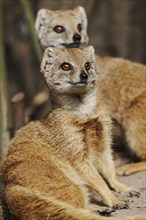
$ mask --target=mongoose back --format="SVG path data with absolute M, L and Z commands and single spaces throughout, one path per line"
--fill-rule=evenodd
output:
M 113 190 L 129 195 L 137 195 L 136 191 L 120 183 L 116 180 L 115 171 L 111 153 L 111 121 L 108 114 L 108 110 L 102 99 L 98 83 L 99 77 L 95 69 L 94 52 L 93 47 L 90 46 L 82 50 L 78 49 L 68 49 L 46 48 L 41 66 L 41 71 L 43 74 L 50 93 L 52 105 L 52 109 L 46 117 L 40 120 L 31 122 L 18 131 L 14 139 L 10 142 L 3 160 L 3 172 L 5 184 L 4 195 L 5 200 L 12 213 L 20 220 L 43 220 L 47 219 L 56 220 L 117 220 L 113 217 L 109 218 L 100 216 L 94 213 L 96 211 L 108 213 L 113 209 L 124 208 L 125 204 L 117 199 L 104 180 L 105 179 Z M 97 193 L 106 207 L 90 204 L 90 197 L 98 198 Z M 145 219 L 141 217 L 126 217 L 126 220 Z
M 117 173 L 120 175 L 128 175 L 136 172 L 141 171 L 146 169 L 146 143 L 145 139 L 146 133 L 145 125 L 146 105 L 146 69 L 145 65 L 140 64 L 119 58 L 107 57 L 103 57 L 96 55 L 96 62 L 98 71 L 102 74 L 101 80 L 101 84 L 103 89 L 103 93 L 107 102 L 107 104 L 111 106 L 110 113 L 112 119 L 118 123 L 122 129 L 125 137 L 125 141 L 131 153 L 136 155 L 139 158 L 140 162 L 128 164 L 123 166 L 118 169 Z M 87 25 L 87 19 L 85 11 L 83 7 L 79 6 L 73 10 L 60 10 L 54 11 L 43 9 L 39 11 L 36 19 L 36 23 L 35 27 L 41 44 L 44 48 L 50 45 L 60 48 L 61 47 L 83 47 L 88 44 Z

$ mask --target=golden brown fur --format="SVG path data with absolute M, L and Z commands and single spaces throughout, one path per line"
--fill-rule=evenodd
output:
M 105 211 L 109 208 L 90 204 L 90 196 L 98 198 L 96 194 L 100 195 L 101 199 L 106 206 L 113 208 L 124 208 L 124 203 L 119 202 L 104 180 L 105 178 L 111 188 L 118 192 L 129 195 L 137 195 L 136 191 L 120 183 L 116 180 L 115 171 L 111 153 L 111 122 L 107 108 L 103 102 L 100 93 L 100 89 L 96 85 L 98 81 L 97 75 L 95 71 L 94 52 L 92 47 L 87 47 L 82 51 L 79 49 L 66 49 L 48 48 L 45 52 L 41 67 L 43 73 L 51 95 L 52 105 L 52 110 L 44 119 L 37 121 L 31 122 L 18 131 L 15 137 L 9 145 L 3 161 L 3 172 L 5 183 L 4 197 L 7 204 L 11 211 L 21 220 L 43 220 L 47 219 L 56 220 L 107 220 L 107 218 L 96 215 L 92 211 Z M 62 66 L 65 62 L 73 66 L 70 71 L 64 71 Z M 81 74 L 88 74 L 87 82 L 82 81 Z M 126 220 L 143 219 L 142 217 L 127 217 Z M 85 65 L 88 61 L 90 64 L 90 68 L 87 72 Z M 108 219 L 115 220 L 115 218 L 109 218 Z
M 146 133 L 146 100 L 146 70 L 145 66 L 137 63 L 135 63 L 119 58 L 104 57 L 96 56 L 97 67 L 99 72 L 102 74 L 101 85 L 105 99 L 107 103 L 110 108 L 110 113 L 111 117 L 117 121 L 121 125 L 124 130 L 126 141 L 132 153 L 135 153 L 143 162 L 139 162 L 125 165 L 122 167 L 118 168 L 117 173 L 120 175 L 128 175 L 136 172 L 141 171 L 146 169 L 146 143 L 145 139 Z
M 103 76 L 102 82 L 101 82 L 104 93 L 107 103 L 111 108 L 111 117 L 119 123 L 123 130 L 129 148 L 142 162 L 129 164 L 125 166 L 118 169 L 117 172 L 120 175 L 128 175 L 136 172 L 141 171 L 146 169 L 146 142 L 145 138 L 146 134 L 146 76 L 146 66 L 126 60 L 118 58 L 108 57 L 101 57 L 97 55 L 96 57 L 97 69 Z M 39 10 L 36 21 L 36 30 L 40 40 L 41 45 L 44 47 L 50 46 L 61 47 L 81 47 L 85 46 L 88 42 L 87 27 L 87 19 L 85 11 L 83 7 L 79 6 L 73 10 L 67 10 L 63 11 L 61 10 L 53 11 L 45 9 Z M 59 34 L 52 30 L 55 25 L 60 25 L 64 27 L 65 31 Z M 74 34 L 77 34 L 81 36 L 81 40 L 76 45 L 73 39 Z M 79 31 L 78 29 L 78 24 L 81 24 L 83 30 Z

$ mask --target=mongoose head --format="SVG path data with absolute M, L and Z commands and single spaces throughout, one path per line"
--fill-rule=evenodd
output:
M 41 65 L 41 71 L 43 74 L 47 85 L 49 89 L 50 90 L 56 93 L 67 94 L 80 94 L 85 93 L 96 88 L 97 76 L 95 68 L 95 61 L 94 48 L 91 46 L 87 46 L 82 50 L 78 48 L 57 48 L 49 47 L 45 50 Z
M 83 7 L 79 6 L 73 10 L 59 10 L 55 11 L 44 9 L 39 10 L 36 18 L 35 27 L 36 30 L 41 44 L 43 48 L 45 48 L 49 46 L 60 48 L 69 47 L 82 47 L 86 45 L 87 45 L 88 41 L 87 30 L 87 19 L 85 11 Z

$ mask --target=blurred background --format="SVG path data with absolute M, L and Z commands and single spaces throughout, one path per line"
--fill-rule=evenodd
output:
M 46 8 L 54 10 L 59 9 L 72 9 L 75 7 L 80 5 L 84 7 L 87 13 L 88 21 L 88 32 L 90 40 L 89 43 L 95 47 L 96 52 L 100 55 L 105 55 L 121 57 L 137 62 L 145 64 L 146 60 L 146 0 L 1 0 L 1 30 L 0 34 L 1 62 L 1 133 L 3 129 L 5 136 L 1 135 L 1 139 L 9 139 L 8 135 L 5 131 L 10 131 L 14 129 L 13 118 L 16 116 L 16 121 L 21 120 L 22 109 L 26 109 L 32 106 L 32 101 L 37 94 L 43 90 L 44 84 L 42 77 L 39 71 L 41 56 L 41 52 L 38 40 L 34 30 L 34 22 L 38 10 L 42 8 Z M 22 91 L 26 97 L 24 98 L 22 93 L 17 97 L 13 96 Z M 24 122 L 20 122 L 15 129 L 19 128 Z M 18 114 L 13 117 L 13 109 Z M 15 101 L 20 103 L 15 105 Z M 34 116 L 32 119 L 38 118 Z
M 45 87 L 42 77 L 39 70 L 41 58 L 42 56 L 40 47 L 34 28 L 34 22 L 38 10 L 42 8 L 46 8 L 54 10 L 59 9 L 72 9 L 75 7 L 80 5 L 84 7 L 86 11 L 88 19 L 88 32 L 90 40 L 89 43 L 95 47 L 96 52 L 100 55 L 105 55 L 117 57 L 122 57 L 126 59 L 144 64 L 146 63 L 146 0 L 0 0 L 0 76 L 0 90 L 1 94 L 0 99 L 0 160 L 4 148 L 17 129 L 24 125 L 26 121 L 33 120 L 42 117 L 43 113 L 42 109 L 49 107 L 41 105 L 46 98 L 41 92 Z M 1 208 L 1 199 L 0 201 L 0 219 L 12 219 L 5 207 Z M 0 188 L 1 190 L 1 175 L 0 173 Z M 43 108 L 35 108 L 40 105 Z M 3 192 L 0 190 L 0 198 Z

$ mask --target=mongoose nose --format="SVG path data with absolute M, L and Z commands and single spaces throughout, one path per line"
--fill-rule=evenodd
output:
M 76 43 L 79 43 L 81 39 L 81 36 L 79 34 L 75 34 L 73 37 L 73 41 Z
M 81 82 L 87 82 L 88 76 L 86 72 L 82 71 L 80 75 Z

